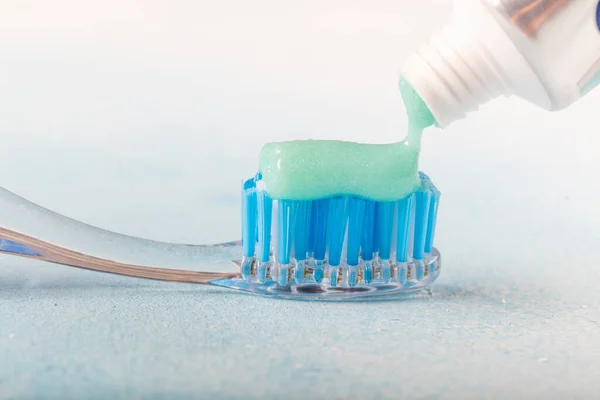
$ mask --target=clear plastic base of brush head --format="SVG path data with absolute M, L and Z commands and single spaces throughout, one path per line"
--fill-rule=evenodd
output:
M 425 174 L 421 174 L 421 185 L 410 195 L 402 199 L 390 201 L 378 201 L 349 196 L 340 196 L 310 200 L 271 199 L 259 176 L 244 182 L 242 190 L 242 260 L 238 263 L 242 279 L 228 282 L 226 286 L 267 294 L 275 294 L 291 297 L 311 297 L 332 298 L 355 297 L 386 293 L 418 290 L 432 283 L 439 273 L 439 254 L 433 247 L 440 193 Z
M 359 299 L 364 297 L 413 295 L 421 292 L 436 280 L 441 270 L 441 259 L 438 251 L 434 248 L 431 253 L 427 253 L 422 260 L 412 260 L 405 262 L 391 262 L 387 260 L 376 260 L 361 262 L 356 266 L 350 266 L 344 263 L 336 267 L 312 259 L 299 262 L 293 260 L 289 265 L 280 265 L 275 262 L 260 263 L 254 258 L 246 259 L 235 263 L 242 268 L 244 264 L 250 265 L 250 277 L 230 279 L 211 282 L 216 285 L 258 294 L 294 299 L 317 300 L 334 300 Z

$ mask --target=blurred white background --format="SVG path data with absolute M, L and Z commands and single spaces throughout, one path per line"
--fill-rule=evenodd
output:
M 130 0 L 82 1 L 4 0 L 0 18 L 0 185 L 55 211 L 107 229 L 159 240 L 200 243 L 239 238 L 239 182 L 255 173 L 257 154 L 264 141 L 310 138 L 352 140 L 366 142 L 392 142 L 404 138 L 406 122 L 397 88 L 398 72 L 405 58 L 450 17 L 450 0 L 389 0 L 373 2 L 350 0 L 310 0 L 291 3 L 273 0 L 174 1 Z M 594 175 L 600 170 L 598 123 L 600 89 L 562 113 L 551 114 L 516 99 L 500 99 L 444 131 L 427 131 L 421 165 L 443 192 L 439 241 L 451 237 L 467 249 L 493 240 L 509 247 L 524 245 L 533 252 L 548 245 L 548 240 L 565 243 L 564 238 L 596 237 L 600 232 L 596 200 L 600 186 Z M 480 230 L 460 231 L 463 220 L 479 221 Z M 519 235 L 509 235 L 511 225 Z
M 499 99 L 444 131 L 430 129 L 425 133 L 421 167 L 443 191 L 436 242 L 443 255 L 444 270 L 427 301 L 336 304 L 289 302 L 273 304 L 271 300 L 135 280 L 5 257 L 0 273 L 0 332 L 0 378 L 0 397 L 81 397 L 94 393 L 103 398 L 160 396 L 166 393 L 237 397 L 242 393 L 263 399 L 316 390 L 315 398 L 409 398 L 593 398 L 598 392 L 598 362 L 600 354 L 597 248 L 600 241 L 599 123 L 599 89 L 568 109 L 553 115 L 517 99 Z M 406 134 L 406 121 L 397 86 L 402 62 L 451 16 L 451 0 L 278 0 L 102 0 L 0 0 L 0 185 L 55 211 L 104 228 L 159 240 L 194 243 L 240 239 L 240 181 L 255 173 L 258 151 L 265 141 L 311 138 L 382 142 L 400 141 Z

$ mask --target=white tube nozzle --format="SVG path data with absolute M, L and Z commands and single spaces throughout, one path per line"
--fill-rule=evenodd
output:
M 409 58 L 402 71 L 403 78 L 411 84 L 429 108 L 436 119 L 438 125 L 443 128 L 455 121 L 464 118 L 468 113 L 476 110 L 482 105 L 496 97 L 515 93 L 514 87 L 523 88 L 535 97 L 537 102 L 547 103 L 546 91 L 532 69 L 495 18 L 479 1 L 473 1 L 462 7 L 458 7 L 453 21 Z

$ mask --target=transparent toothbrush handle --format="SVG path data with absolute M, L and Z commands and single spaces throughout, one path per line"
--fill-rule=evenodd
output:
M 111 232 L 77 221 L 44 208 L 18 196 L 0 187 L 0 253 L 35 259 L 43 261 L 102 272 L 149 279 L 196 283 L 209 283 L 216 280 L 238 277 L 239 273 L 232 270 L 233 265 L 232 260 L 241 254 L 241 243 L 233 242 L 211 245 L 197 245 L 175 244 L 153 241 Z M 211 269 L 211 272 L 197 270 Z

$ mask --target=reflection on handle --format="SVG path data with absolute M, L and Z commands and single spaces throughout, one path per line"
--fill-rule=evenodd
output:
M 232 278 L 240 274 L 233 273 L 204 272 L 139 266 L 112 261 L 87 255 L 70 250 L 15 232 L 0 227 L 0 252 L 49 262 L 68 266 L 121 275 L 157 280 L 196 283 L 208 283 L 214 280 Z
M 102 272 L 156 280 L 195 283 L 209 283 L 215 280 L 237 277 L 239 273 L 230 271 L 232 257 L 239 255 L 239 241 L 214 245 L 190 245 L 159 242 L 118 234 L 97 228 L 66 217 L 36 205 L 0 187 L 0 253 L 35 259 L 53 263 Z M 223 269 L 223 272 L 210 272 L 194 271 L 199 268 Z

